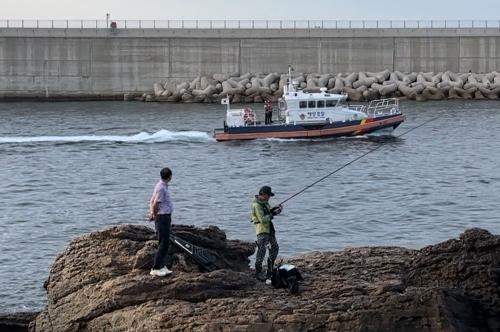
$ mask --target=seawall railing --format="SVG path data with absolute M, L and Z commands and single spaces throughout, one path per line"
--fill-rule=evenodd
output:
M 145 29 L 402 29 L 406 28 L 411 29 L 475 28 L 500 28 L 500 20 L 116 20 L 112 19 L 106 20 L 23 20 L 0 19 L 0 28 L 57 29 L 104 29 L 108 28 Z

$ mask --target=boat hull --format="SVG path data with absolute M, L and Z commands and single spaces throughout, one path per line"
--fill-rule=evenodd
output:
M 323 138 L 347 136 L 353 136 L 369 134 L 384 129 L 397 128 L 405 119 L 405 114 L 397 114 L 393 115 L 346 122 L 340 122 L 328 124 L 304 125 L 261 125 L 241 127 L 229 127 L 214 130 L 214 138 L 218 141 L 241 140 L 248 140 L 274 138 L 286 139 L 315 138 Z

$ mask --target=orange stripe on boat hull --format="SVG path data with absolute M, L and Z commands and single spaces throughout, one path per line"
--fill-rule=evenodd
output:
M 373 122 L 373 121 L 374 120 L 370 118 L 366 118 L 364 119 L 360 122 L 360 126 L 362 126 L 366 123 Z M 361 130 L 358 130 L 356 131 L 351 135 L 355 136 L 360 134 L 361 132 Z M 370 121 L 371 119 L 372 121 Z
M 239 133 L 235 134 L 219 132 L 215 134 L 215 138 L 217 141 L 238 140 L 247 140 L 271 138 L 302 138 L 309 137 L 309 138 L 339 135 L 357 135 L 364 133 L 370 132 L 379 127 L 386 126 L 403 122 L 406 116 L 402 114 L 394 117 L 381 120 L 369 119 L 364 119 L 360 124 L 356 125 L 336 128 L 320 129 L 311 130 L 291 131 L 286 132 L 280 131 L 257 133 Z

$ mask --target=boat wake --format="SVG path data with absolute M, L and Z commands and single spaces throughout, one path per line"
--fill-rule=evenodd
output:
M 25 136 L 11 137 L 0 137 L 0 144 L 5 143 L 21 143 L 68 142 L 72 143 L 87 142 L 109 142 L 132 143 L 156 143 L 176 141 L 189 142 L 206 142 L 213 141 L 213 139 L 207 132 L 193 131 L 177 131 L 161 130 L 154 133 L 141 132 L 134 135 L 91 135 L 69 136 L 35 136 L 29 137 Z

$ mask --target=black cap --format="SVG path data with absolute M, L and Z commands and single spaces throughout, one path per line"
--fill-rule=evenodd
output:
M 274 194 L 271 189 L 272 188 L 268 186 L 264 186 L 259 190 L 259 194 L 266 194 L 272 197 L 273 195 L 274 197 Z

